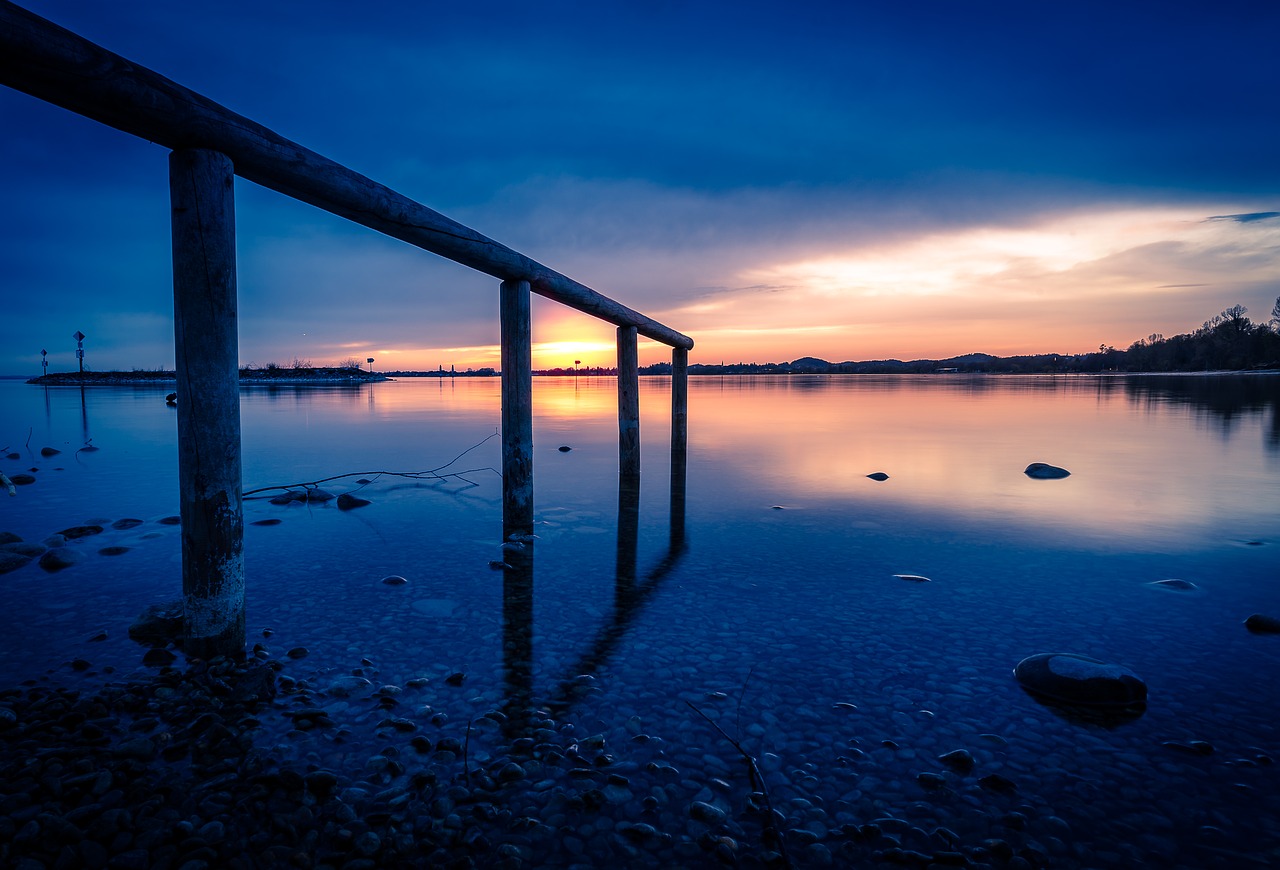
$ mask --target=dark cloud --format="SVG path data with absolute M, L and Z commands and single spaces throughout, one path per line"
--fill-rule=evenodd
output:
M 1208 221 L 1232 221 L 1240 223 L 1249 223 L 1262 220 L 1280 218 L 1280 212 L 1258 212 L 1254 213 L 1212 216 L 1205 219 Z

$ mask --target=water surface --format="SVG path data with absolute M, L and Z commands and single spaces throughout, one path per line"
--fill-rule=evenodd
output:
M 692 377 L 685 498 L 669 464 L 669 381 L 642 379 L 642 485 L 619 490 L 613 379 L 535 379 L 535 546 L 530 583 L 488 565 L 503 560 L 496 379 L 407 380 L 348 388 L 253 389 L 242 392 L 245 490 L 364 471 L 368 486 L 349 478 L 326 485 L 332 492 L 357 491 L 373 503 L 358 510 L 245 502 L 250 641 L 307 651 L 286 673 L 322 685 L 356 669 L 392 685 L 428 677 L 425 701 L 441 731 L 458 730 L 484 710 L 520 703 L 549 709 L 580 733 L 632 748 L 637 733 L 655 738 L 643 749 L 681 772 L 662 797 L 719 801 L 738 813 L 750 792 L 737 751 L 690 707 L 704 711 L 762 761 L 774 803 L 797 831 L 798 862 L 822 863 L 810 840 L 834 853 L 842 827 L 893 817 L 932 837 L 1007 838 L 1058 866 L 1225 866 L 1280 860 L 1280 789 L 1273 760 L 1280 752 L 1280 638 L 1248 634 L 1241 623 L 1252 612 L 1280 615 L 1280 379 L 1273 377 Z M 32 541 L 88 520 L 143 519 L 141 526 L 81 540 L 86 562 L 52 574 L 32 564 L 2 577 L 3 682 L 97 680 L 139 669 L 140 653 L 123 629 L 146 606 L 181 592 L 178 530 L 158 521 L 177 512 L 175 422 L 159 388 L 47 389 L 0 381 L 0 443 L 21 456 L 0 466 L 38 479 L 0 503 L 0 527 Z M 1020 659 L 1039 652 L 1076 652 L 1130 667 L 1147 680 L 1151 698 L 1145 714 L 1122 723 L 1083 723 L 1026 696 L 1011 676 Z M 354 706 L 346 745 L 277 734 L 280 752 L 359 770 L 381 738 Z M 962 747 L 977 759 L 973 774 L 959 775 L 936 757 Z M 643 815 L 644 786 L 609 807 L 618 819 Z M 1038 460 L 1070 469 L 1064 480 L 1031 480 L 1021 471 Z M 437 482 L 375 474 L 433 469 L 457 459 Z M 995 772 L 1017 784 L 1013 794 L 993 793 L 977 780 Z M 1194 757 L 1165 743 L 1208 741 L 1214 754 Z M 503 734 L 474 735 L 476 753 L 496 752 Z M 1199 587 L 1181 594 L 1149 585 L 1176 577 Z M 944 788 L 922 786 L 918 773 L 941 774 Z M 93 663 L 88 675 L 66 667 L 76 657 Z M 462 688 L 444 688 L 451 673 L 466 673 Z M 379 582 L 393 573 L 409 580 L 396 588 Z

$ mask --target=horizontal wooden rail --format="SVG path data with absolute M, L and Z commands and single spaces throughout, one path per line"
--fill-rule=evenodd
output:
M 105 124 L 175 150 L 197 148 L 221 152 L 231 159 L 236 175 L 505 281 L 528 281 L 533 292 L 619 326 L 635 327 L 639 334 L 676 348 L 692 349 L 692 339 L 617 302 L 362 175 L 292 141 L 151 70 L 131 62 L 12 3 L 0 0 L 0 83 Z

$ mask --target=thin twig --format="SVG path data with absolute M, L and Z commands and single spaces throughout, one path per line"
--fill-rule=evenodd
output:
M 753 789 L 759 790 L 763 797 L 767 819 L 763 827 L 764 834 L 772 834 L 776 842 L 784 867 L 790 868 L 794 866 L 790 860 L 782 833 L 776 826 L 776 816 L 765 781 L 756 759 L 745 750 L 739 741 L 732 737 L 714 720 L 709 717 L 693 703 L 686 700 L 686 704 L 711 725 L 739 752 L 747 763 Z
M 441 472 L 458 462 L 462 457 L 496 437 L 499 433 L 495 432 L 476 444 L 468 448 L 445 464 L 425 471 L 399 472 L 385 470 L 353 472 L 336 475 L 312 481 L 300 482 L 284 485 L 275 485 L 256 488 L 242 493 L 246 497 L 260 493 L 279 490 L 308 489 L 317 487 L 321 484 L 350 477 L 370 477 L 391 476 L 419 480 L 432 480 L 459 479 L 473 486 L 479 485 L 463 475 L 483 471 L 490 471 L 501 476 L 500 472 L 491 467 L 474 468 L 442 474 Z
M 13 497 L 17 495 L 15 484 L 2 472 L 0 472 L 0 485 L 7 489 L 9 496 Z
M 469 742 L 472 724 L 472 720 L 469 719 L 467 725 L 464 741 L 464 777 L 468 785 L 470 784 L 469 757 Z
M 754 671 L 754 666 L 753 664 L 744 680 L 738 698 L 735 719 L 735 729 L 740 738 L 742 733 L 741 722 L 741 713 L 743 701 L 748 684 Z

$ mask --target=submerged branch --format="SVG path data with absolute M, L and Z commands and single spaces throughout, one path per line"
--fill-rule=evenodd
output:
M 738 740 L 728 734 L 716 721 L 712 719 L 693 703 L 686 700 L 686 704 L 714 728 L 736 749 L 746 762 L 753 789 L 758 790 L 763 799 L 765 820 L 763 827 L 763 836 L 766 846 L 770 844 L 770 839 L 776 845 L 784 866 L 790 869 L 793 865 L 787 852 L 782 832 L 777 825 L 781 817 L 773 807 L 766 784 L 756 758 L 747 752 Z
M 427 480 L 432 481 L 452 479 L 461 480 L 471 486 L 479 485 L 464 475 L 484 471 L 490 471 L 501 476 L 500 472 L 490 466 L 467 469 L 445 473 L 441 473 L 456 463 L 464 456 L 496 437 L 499 433 L 495 432 L 456 456 L 448 462 L 435 468 L 422 471 L 401 472 L 385 470 L 350 472 L 319 479 L 282 485 L 272 485 L 245 491 L 242 496 L 248 497 L 261 493 L 316 488 L 321 484 L 352 477 L 364 477 L 376 479 L 382 476 L 389 476 L 415 480 Z

